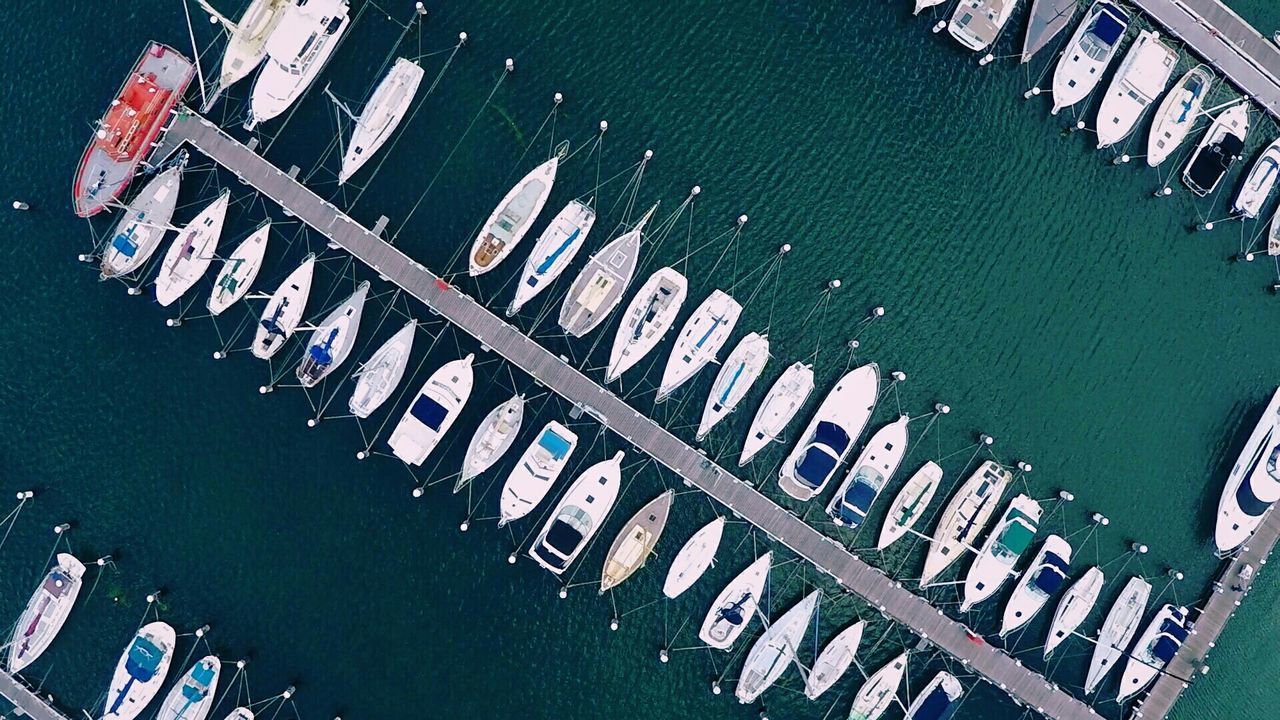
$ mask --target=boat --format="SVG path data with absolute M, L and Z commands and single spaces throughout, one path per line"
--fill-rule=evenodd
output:
M 1037 615 L 1051 597 L 1065 584 L 1069 573 L 1072 548 L 1066 540 L 1057 535 L 1049 535 L 1015 587 L 1005 605 L 999 635 L 1003 637 L 1024 625 Z
M 1005 513 L 992 531 L 979 551 L 966 577 L 960 612 L 966 612 L 975 605 L 990 598 L 1015 571 L 1015 564 L 1030 547 L 1036 534 L 1042 513 L 1040 505 L 1030 497 L 1021 494 L 1014 497 Z
M 698 638 L 713 649 L 728 650 L 749 624 L 755 614 L 767 581 L 772 559 L 772 552 L 766 552 L 726 585 L 712 603 L 699 630 Z
M 254 712 L 245 707 L 237 707 L 223 719 L 226 720 L 255 720 Z
M 1260 214 L 1262 207 L 1270 196 L 1275 186 L 1277 175 L 1280 171 L 1280 138 L 1270 143 L 1248 173 L 1233 202 L 1233 211 L 1246 218 L 1253 219 Z
M 245 296 L 258 275 L 264 258 L 269 236 L 270 222 L 264 224 L 239 245 L 225 262 L 214 282 L 214 288 L 207 303 L 207 307 L 212 315 L 217 316 Z
M 162 685 L 173 658 L 176 636 L 174 629 L 166 623 L 158 621 L 147 624 L 139 629 L 118 660 L 106 698 L 106 704 L 101 720 L 134 720 L 156 696 Z
M 1129 646 L 1135 635 L 1144 614 L 1152 588 L 1150 584 L 1140 577 L 1131 577 L 1118 598 L 1111 607 L 1103 623 L 1093 651 L 1084 688 L 1087 695 L 1093 693 L 1107 674 Z
M 915 6 L 913 11 L 913 15 L 917 15 L 924 10 L 941 4 L 945 0 L 915 0 Z
M 446 363 L 429 377 L 402 416 L 387 441 L 396 456 L 408 465 L 420 466 L 452 426 L 472 393 L 474 378 L 472 366 L 474 355 L 469 353 L 466 357 Z
M 1174 152 L 1186 138 L 1200 114 L 1204 102 L 1212 87 L 1214 77 L 1204 65 L 1198 65 L 1190 70 L 1177 82 L 1158 108 L 1148 137 L 1147 154 L 1147 164 L 1152 167 L 1158 166 Z
M 848 720 L 878 720 L 897 699 L 897 689 L 906 673 L 908 662 L 908 654 L 904 652 L 872 674 L 860 688 L 851 705 Z
M 512 317 L 526 304 L 533 299 L 560 276 L 572 261 L 583 246 L 596 220 L 596 212 L 587 204 L 573 199 L 560 211 L 538 238 L 525 264 L 512 301 L 505 314 Z
M 1267 252 L 1270 257 L 1280 256 L 1280 210 L 1273 217 L 1269 225 L 1268 234 Z
M 1280 389 L 1276 389 L 1229 472 L 1217 509 L 1214 537 L 1217 557 L 1222 558 L 1228 557 L 1244 544 L 1259 526 L 1280 496 L 1280 434 L 1276 431 L 1280 423 Z
M 578 439 L 574 433 L 559 422 L 551 421 L 545 425 L 536 438 L 524 452 L 505 481 L 501 494 L 499 527 L 525 516 L 542 501 L 563 470 L 576 446 Z
M 1092 567 L 1070 587 L 1059 603 L 1050 626 L 1042 656 L 1047 660 L 1054 651 L 1069 635 L 1073 633 L 1088 616 L 1095 605 L 1105 581 L 1104 573 L 1098 567 Z
M 469 274 L 474 278 L 495 269 L 512 251 L 523 238 L 544 206 L 553 187 L 560 158 L 558 154 L 533 169 L 507 192 L 481 228 L 472 245 L 469 263 Z
M 1203 137 L 1184 169 L 1182 176 L 1183 181 L 1197 196 L 1206 196 L 1214 191 L 1222 179 L 1239 158 L 1243 149 L 1249 126 L 1248 106 L 1240 102 L 1219 114 Z
M 100 270 L 102 279 L 127 275 L 140 268 L 154 253 L 167 231 L 176 207 L 181 178 L 188 156 L 184 149 L 172 164 L 148 182 L 128 206 L 112 232 L 111 239 L 102 252 Z
M 339 367 L 351 353 L 357 337 L 363 309 L 370 286 L 369 281 L 362 281 L 352 295 L 333 309 L 312 332 L 302 359 L 294 373 L 304 388 L 313 387 Z
M 668 571 L 663 587 L 663 593 L 667 598 L 675 599 L 691 587 L 714 563 L 715 556 L 722 539 L 726 519 L 721 515 L 701 528 L 688 539 L 674 558 Z
M 1128 136 L 1146 110 L 1165 90 L 1178 61 L 1178 53 L 1161 42 L 1157 32 L 1143 30 L 1126 53 L 1104 96 L 1098 111 L 1097 130 L 1099 149 L 1115 145 Z
M 1053 102 L 1052 114 L 1056 115 L 1062 109 L 1076 104 L 1092 92 L 1116 53 L 1130 24 L 1130 17 L 1117 6 L 1106 0 L 1098 0 L 1088 10 L 1066 47 L 1055 69 L 1052 86 Z
M 475 477 L 490 469 L 510 448 L 519 432 L 522 423 L 525 406 L 525 399 L 523 395 L 516 395 L 493 409 L 482 421 L 469 442 L 459 479 L 455 484 L 454 493 L 458 492 Z
M 222 231 L 229 202 L 229 190 L 223 190 L 221 194 L 182 229 L 167 250 L 154 283 L 157 302 L 162 306 L 169 306 L 183 295 L 205 274 L 215 255 L 216 247 Z
M 417 63 L 402 57 L 396 60 L 388 74 L 380 81 L 362 110 L 360 116 L 354 119 L 355 126 L 343 157 L 338 176 L 338 185 L 343 185 L 385 144 L 402 120 L 409 108 L 424 75 L 424 71 Z
M 169 118 L 170 112 L 180 100 L 196 69 L 191 61 L 167 45 L 151 42 L 136 63 L 99 122 L 82 156 L 73 184 L 73 206 L 78 217 L 89 217 L 99 213 L 120 196 L 134 176 L 137 167 L 151 150 L 151 145 Z
M 67 619 L 82 588 L 82 578 L 86 567 L 70 553 L 59 553 L 56 557 L 56 565 L 48 571 L 28 602 L 14 629 L 8 648 L 8 668 L 10 673 L 16 675 L 41 656 L 61 630 Z
M 944 671 L 938 673 L 933 679 L 916 697 L 906 711 L 906 720 L 948 720 L 958 708 L 963 691 L 961 683 L 950 673 Z
M 233 21 L 213 8 L 207 0 L 197 0 L 200 6 L 216 21 L 220 23 L 228 34 L 228 41 L 221 60 L 220 73 L 215 86 L 214 95 L 240 81 L 260 65 L 267 55 L 267 40 L 279 24 L 292 0 L 252 0 L 238 21 Z M 202 109 L 206 111 L 212 106 L 212 100 Z
M 621 463 L 625 453 L 618 451 L 612 458 L 592 465 L 579 476 L 554 508 L 539 534 L 530 547 L 528 554 L 539 565 L 556 575 L 560 575 L 572 564 L 603 525 L 616 501 L 621 483 Z
M 777 439 L 805 403 L 815 387 L 812 365 L 796 361 L 786 369 L 773 384 L 756 412 L 745 439 L 738 463 L 739 467 L 746 465 L 760 450 Z
M 1078 0 L 1032 0 L 1021 56 L 1021 63 L 1026 63 L 1040 50 L 1055 38 L 1069 23 L 1078 8 Z
M 697 440 L 702 441 L 716 424 L 733 412 L 760 376 L 769 358 L 769 344 L 767 336 L 752 332 L 742 338 L 721 367 L 706 400 L 696 436 Z
M 845 673 L 852 663 L 860 643 L 866 623 L 858 620 L 842 631 L 825 646 L 818 656 L 805 680 L 805 696 L 811 700 L 815 700 L 833 686 Z
M 827 514 L 836 526 L 858 528 L 865 521 L 870 509 L 885 486 L 891 481 L 905 454 L 908 446 L 908 416 L 902 415 L 895 421 L 877 431 L 867 443 L 840 487 L 827 506 Z
M 1165 604 L 1156 615 L 1130 651 L 1128 660 L 1123 671 L 1116 702 L 1122 703 L 1146 688 L 1173 658 L 1188 636 L 1187 624 L 1187 608 Z
M 891 505 L 885 522 L 881 529 L 877 545 L 878 550 L 886 549 L 914 528 L 935 495 L 943 477 L 943 470 L 934 461 L 927 461 L 907 482 L 899 492 Z
M 314 274 L 315 256 L 313 252 L 305 257 L 301 264 L 285 278 L 267 303 L 259 321 L 251 348 L 253 355 L 259 359 L 268 360 L 288 341 L 300 322 L 308 300 Z
M 222 663 L 216 656 L 210 655 L 198 661 L 173 687 L 165 698 L 155 720 L 205 720 L 215 702 L 215 696 Z
M 821 596 L 821 590 L 814 590 L 786 612 L 783 616 L 768 626 L 749 651 L 735 690 L 739 702 L 744 704 L 753 702 L 778 679 L 791 664 L 795 657 L 796 649 L 803 639 Z
M 593 255 L 573 283 L 562 305 L 558 324 L 572 337 L 580 337 L 594 329 L 616 308 L 633 276 L 639 256 L 643 229 L 657 208 L 655 203 L 633 228 L 611 241 Z
M 684 325 L 668 358 L 656 396 L 656 401 L 661 402 L 696 374 L 707 364 L 714 361 L 732 333 L 743 307 L 733 298 L 717 288 L 694 311 Z
M 978 535 L 982 532 L 998 504 L 1000 497 L 1011 481 L 1012 474 L 994 461 L 986 461 L 972 474 L 943 510 L 931 542 L 920 581 L 920 587 L 927 587 L 967 549 L 971 549 Z
M 335 50 L 349 23 L 349 5 L 347 0 L 308 0 L 288 5 L 277 27 L 270 33 L 265 42 L 267 58 L 253 85 L 250 102 L 250 116 L 244 127 L 251 130 L 259 124 L 279 116 L 301 97 L 319 74 Z
M 617 587 L 642 567 L 653 552 L 665 528 L 674 497 L 674 491 L 668 489 L 639 510 L 623 527 L 612 544 L 606 556 L 601 575 L 600 594 Z
M 976 52 L 982 52 L 992 45 L 1010 18 L 1018 0 L 962 0 L 957 6 L 948 25 L 948 33 L 963 46 Z
M 357 418 L 367 418 L 382 405 L 401 382 L 411 354 L 417 326 L 416 320 L 411 319 L 379 348 L 355 373 L 356 384 L 348 403 L 349 410 Z
M 606 382 L 613 382 L 650 352 L 672 326 L 687 293 L 687 282 L 684 276 L 672 268 L 664 266 L 650 276 L 632 299 L 624 313 L 623 318 L 616 332 L 605 377 Z
M 821 404 L 805 430 L 799 437 L 791 453 L 783 462 L 779 471 L 778 485 L 788 496 L 804 502 L 821 493 L 849 452 L 868 421 L 876 403 L 879 387 L 879 370 L 874 362 L 852 370 L 840 379 Z

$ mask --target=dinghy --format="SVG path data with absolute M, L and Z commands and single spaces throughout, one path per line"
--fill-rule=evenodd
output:
M 605 378 L 606 383 L 614 381 L 651 351 L 672 326 L 687 293 L 687 282 L 684 276 L 672 268 L 664 267 L 652 274 L 641 287 L 628 306 L 616 333 Z
M 572 261 L 583 246 L 596 219 L 595 211 L 587 204 L 574 200 L 567 204 L 555 217 L 538 238 L 525 265 L 513 299 L 506 312 L 508 317 L 515 315 L 526 304 L 533 299 L 558 278 Z
M 282 282 L 265 307 L 255 332 L 252 350 L 253 356 L 265 360 L 270 359 L 290 338 L 300 322 L 308 300 L 314 274 L 315 256 L 313 252 Z
M 814 376 L 812 366 L 806 363 L 796 362 L 787 368 L 773 384 L 759 407 L 748 431 L 738 463 L 739 467 L 746 465 L 759 451 L 778 438 L 806 401 L 814 388 Z
M 224 222 L 229 201 L 229 190 L 224 190 L 215 201 L 210 204 L 179 232 L 167 251 L 154 283 L 157 302 L 162 306 L 169 306 L 189 290 L 206 272 L 213 259 Z
M 1014 497 L 1005 513 L 981 548 L 966 577 L 960 611 L 966 612 L 976 605 L 990 598 L 1015 571 L 1015 564 L 1030 547 L 1037 532 L 1042 510 L 1039 504 L 1030 497 L 1021 494 Z
M 460 476 L 454 487 L 454 493 L 458 492 L 469 483 L 471 479 L 489 469 L 512 446 L 522 424 L 525 401 L 523 395 L 517 395 L 492 410 L 481 423 L 474 434 L 468 446 Z
M 835 525 L 850 528 L 860 527 L 882 490 L 892 479 L 906 452 L 908 445 L 908 416 L 902 415 L 899 419 L 879 430 L 871 438 L 827 507 L 827 513 Z
M 151 258 L 167 231 L 176 207 L 182 173 L 188 157 L 184 149 L 175 162 L 147 183 L 126 209 L 113 230 L 110 241 L 102 252 L 100 271 L 100 279 L 128 275 L 141 267 Z
M 949 720 L 957 708 L 963 693 L 963 687 L 953 675 L 944 671 L 937 674 L 934 678 L 916 697 L 907 710 L 906 720 Z
M 428 378 L 386 441 L 396 456 L 409 465 L 420 466 L 452 426 L 471 394 L 474 380 L 472 365 L 474 354 L 469 354 L 464 358 L 446 363 Z
M 784 460 L 779 471 L 778 485 L 785 493 L 796 500 L 806 501 L 822 492 L 846 457 L 868 422 L 878 397 L 879 383 L 878 365 L 869 363 L 851 371 L 841 378 L 823 401 L 806 429 L 799 437 L 790 455 Z
M 9 645 L 8 666 L 9 672 L 16 675 L 42 655 L 62 629 L 73 607 L 83 584 L 82 579 L 86 567 L 77 559 L 68 553 L 59 553 L 56 557 L 56 565 L 49 570 L 32 596 L 14 628 Z
M 1050 627 L 1043 653 L 1043 657 L 1047 660 L 1053 652 L 1069 635 L 1073 633 L 1088 616 L 1096 603 L 1105 580 L 1103 572 L 1098 567 L 1092 567 L 1070 587 L 1059 604 Z
M 258 275 L 265 255 L 270 227 L 269 221 L 263 225 L 240 244 L 224 264 L 214 282 L 214 288 L 207 303 L 207 307 L 212 315 L 217 316 L 246 295 Z
M 795 657 L 796 649 L 802 641 L 821 596 L 821 590 L 814 590 L 769 626 L 752 647 L 745 660 L 735 693 L 740 703 L 744 704 L 753 702 L 774 683 L 791 664 Z
M 1117 703 L 1123 703 L 1147 687 L 1172 659 L 1188 637 L 1189 632 L 1186 628 L 1187 618 L 1187 608 L 1166 604 L 1158 612 L 1131 651 L 1123 672 L 1117 696 Z
M 666 597 L 674 599 L 690 588 L 713 564 L 716 553 L 721 542 L 726 520 L 722 515 L 701 528 L 688 539 L 674 558 L 664 582 L 663 593 Z
M 363 309 L 370 286 L 369 281 L 362 281 L 353 294 L 331 311 L 312 333 L 302 359 L 294 374 L 304 388 L 313 387 L 343 364 L 352 351 L 357 337 Z
M 1070 570 L 1072 551 L 1071 545 L 1064 539 L 1056 535 L 1050 535 L 1046 539 L 1041 549 L 1029 565 L 1006 603 L 999 635 L 1003 637 L 1030 621 L 1065 583 Z
M 1256 218 L 1275 187 L 1277 176 L 1280 171 L 1280 139 L 1276 139 L 1268 146 L 1252 167 L 1240 188 L 1233 202 L 1233 211 L 1250 220 Z
M 633 228 L 611 241 L 593 255 L 572 285 L 562 305 L 559 317 L 559 326 L 572 337 L 580 337 L 593 330 L 616 308 L 633 276 L 638 261 L 643 229 L 657 208 L 655 203 Z
M 715 425 L 734 411 L 761 374 L 769 358 L 769 344 L 767 336 L 752 332 L 742 338 L 721 367 L 706 401 L 696 436 L 697 440 L 702 441 Z
M 560 157 L 556 155 L 537 167 L 520 180 L 503 198 L 484 224 L 472 245 L 469 264 L 469 274 L 474 278 L 495 269 L 512 251 L 528 231 L 545 204 L 553 187 Z
M 621 463 L 625 453 L 619 451 L 610 459 L 591 466 L 573 483 L 552 512 L 528 552 L 529 556 L 542 567 L 559 576 L 572 564 L 603 525 L 616 501 L 621 483 Z
M 416 320 L 411 319 L 394 335 L 390 338 L 354 373 L 356 384 L 348 403 L 350 412 L 359 419 L 367 418 L 385 402 L 402 380 L 412 349 L 417 326 Z
M 908 662 L 908 655 L 904 652 L 882 667 L 867 679 L 853 700 L 847 720 L 878 720 L 897 699 L 897 689 L 906 673 Z
M 210 655 L 199 660 L 173 687 L 165 698 L 155 720 L 205 720 L 213 706 L 221 668 L 221 662 L 217 657 Z
M 666 524 L 674 497 L 674 491 L 668 489 L 643 507 L 625 524 L 608 551 L 602 571 L 599 593 L 603 593 L 616 587 L 630 577 L 644 565 L 658 543 Z
M 734 298 L 717 289 L 696 309 L 684 325 L 668 358 L 655 400 L 661 402 L 691 378 L 709 362 L 713 362 L 732 332 L 743 308 Z
M 424 74 L 423 69 L 414 62 L 402 57 L 397 59 L 390 71 L 378 84 L 355 123 L 351 139 L 344 154 L 338 177 L 338 185 L 342 185 L 364 165 L 388 140 L 407 112 Z
M 881 529 L 877 545 L 878 550 L 886 549 L 914 528 L 935 495 L 943 477 L 943 470 L 934 461 L 927 461 L 907 482 L 897 495 L 891 505 L 885 522 Z
M 978 535 L 982 532 L 998 504 L 1000 497 L 1012 479 L 1012 474 L 993 461 L 985 461 L 967 480 L 943 511 L 931 542 L 920 581 L 920 587 L 927 587 L 968 548 L 972 547 Z
M 1174 86 L 1159 106 L 1148 136 L 1147 153 L 1147 164 L 1152 167 L 1158 166 L 1174 152 L 1186 138 L 1199 116 L 1204 102 L 1212 87 L 1214 77 L 1205 66 L 1199 65 L 1188 71 Z
M 1084 688 L 1086 695 L 1093 693 L 1108 673 L 1125 652 L 1136 634 L 1153 587 L 1141 577 L 1131 577 L 1120 595 L 1111 607 L 1103 623 L 1093 651 Z
M 756 560 L 726 585 L 712 603 L 697 636 L 710 647 L 727 651 L 750 623 L 756 611 L 767 581 L 772 559 L 771 551 Z
M 853 661 L 860 643 L 866 623 L 858 620 L 841 632 L 826 645 L 818 656 L 806 678 L 805 687 L 805 696 L 811 700 L 815 700 L 833 686 L 846 672 Z
M 501 493 L 499 527 L 525 516 L 542 501 L 563 470 L 576 446 L 579 438 L 560 422 L 552 421 L 546 424 L 518 461 L 506 480 Z
M 106 696 L 106 704 L 101 720 L 134 720 L 157 695 L 164 681 L 173 658 L 176 636 L 174 629 L 166 623 L 157 621 L 148 624 L 139 629 L 119 659 Z

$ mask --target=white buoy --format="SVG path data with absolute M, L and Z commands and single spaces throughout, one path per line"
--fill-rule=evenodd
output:
M 105 567 L 105 566 L 110 559 L 110 556 L 103 556 L 96 561 L 97 566 L 101 567 Z
M 980 435 L 980 441 L 985 445 L 989 446 L 993 444 L 994 440 L 995 439 L 991 436 L 984 433 Z
M 131 296 L 138 296 L 142 294 L 142 291 L 140 287 L 131 287 L 127 289 L 127 294 Z
M 216 351 L 212 354 L 213 360 L 218 360 L 223 359 L 224 355 L 221 351 Z
M 512 72 L 514 69 L 514 60 L 511 58 L 507 58 L 505 61 L 505 68 L 508 73 Z
M 1122 163 L 1129 163 L 1131 159 L 1130 155 L 1126 153 L 1127 154 L 1122 154 L 1120 159 Z
M 264 385 L 259 387 L 259 393 L 264 395 L 266 394 L 270 391 L 268 387 Z
M 907 377 L 905 373 L 901 371 L 892 371 L 891 376 L 895 381 L 900 382 L 906 381 Z
M 61 524 L 57 525 L 53 528 L 54 533 L 60 535 L 71 528 L 70 524 L 66 523 Z
M 839 288 L 842 284 L 840 279 L 833 279 L 828 283 L 828 287 L 833 290 Z
M 365 451 L 361 450 L 356 453 L 356 459 L 361 461 L 366 459 L 367 455 Z
M 949 406 L 943 403 L 935 403 L 935 411 L 936 411 L 942 414 L 949 414 L 950 410 Z
M 860 341 L 856 339 L 853 339 L 848 342 L 848 347 L 852 350 L 857 350 L 860 346 Z
M 702 190 L 700 185 L 694 185 L 689 193 L 693 196 L 699 195 Z
M 557 106 L 563 102 L 563 94 L 557 91 L 554 95 L 554 102 Z
M 220 22 L 219 21 L 218 17 L 214 15 L 210 15 L 209 20 L 210 24 L 215 25 L 216 25 Z
M 459 528 L 460 531 L 466 533 L 469 529 L 469 521 L 465 520 L 460 523 Z
M 419 486 L 414 488 L 411 495 L 415 498 L 420 498 L 423 496 L 424 492 L 423 488 Z
M 459 36 L 459 44 L 463 44 L 467 41 L 468 37 L 467 32 L 460 32 L 458 38 Z
M 295 690 L 294 686 L 290 686 L 282 693 L 281 697 L 284 699 L 288 699 L 291 698 Z
M 1171 187 L 1164 187 L 1163 190 L 1163 194 L 1166 196 L 1172 195 L 1173 191 Z
M 159 595 L 159 591 L 146 595 L 146 600 L 148 604 L 152 604 L 156 602 Z
M 879 318 L 885 316 L 885 308 L 882 306 L 876 306 L 871 312 L 872 317 Z
M 713 695 L 721 695 L 722 691 L 719 681 L 712 681 L 711 690 Z
M 1037 87 L 1033 87 L 1031 91 L 1033 95 L 1038 96 L 1042 93 L 1041 88 Z
M 669 662 L 669 654 L 667 648 L 662 648 L 659 652 L 659 658 L 660 662 L 665 664 Z
M 1075 498 L 1073 493 L 1069 491 L 1064 489 L 1059 492 L 1059 497 L 1062 501 L 1067 502 L 1073 502 Z
M 317 424 L 317 420 L 314 418 L 312 418 L 307 420 L 307 427 L 312 428 L 314 428 Z
M 1253 252 L 1248 252 L 1245 254 L 1245 258 L 1246 262 L 1253 262 L 1255 256 Z
M 206 633 L 205 626 L 197 629 L 194 633 L 197 638 L 202 638 Z
M 421 16 L 425 16 L 427 13 L 424 3 L 420 0 L 415 3 L 415 9 L 417 13 Z
M 513 552 L 508 555 L 507 559 L 507 563 L 513 565 L 517 562 L 517 556 L 515 552 Z
M 81 253 L 77 255 L 77 260 L 80 262 L 89 262 L 91 258 L 88 254 Z
M 558 596 L 561 600 L 567 598 L 567 588 L 562 586 L 558 592 Z
M 1146 554 L 1149 550 L 1147 545 L 1135 542 L 1131 546 L 1132 550 L 1140 554 Z
M 785 254 L 791 251 L 792 247 L 790 243 L 784 243 L 779 249 L 779 254 Z
M 1025 469 L 1026 465 L 1026 463 L 1020 460 L 1015 463 L 1016 468 L 1021 471 Z
M 1032 465 L 1029 463 L 1025 463 L 1025 467 L 1024 472 L 1028 473 L 1032 471 Z
M 599 128 L 601 133 L 607 132 L 608 127 L 608 123 L 605 119 L 599 122 Z
M 247 664 L 245 660 L 241 659 L 236 661 L 236 665 L 237 669 L 243 669 Z
M 1211 220 L 1210 222 L 1206 222 L 1203 226 L 1206 231 L 1212 231 L 1214 228 L 1214 224 Z
M 609 627 L 611 631 L 617 631 L 619 627 L 619 622 L 616 617 L 611 619 Z
M 1085 129 L 1085 122 L 1082 120 L 1077 122 L 1076 127 L 1079 131 Z
M 944 29 L 946 25 L 945 21 L 940 21 L 934 25 L 931 29 L 932 32 L 936 34 L 937 33 Z
M 25 202 L 19 200 L 15 200 L 12 204 L 13 209 L 20 211 L 25 211 L 29 209 L 29 205 Z
M 737 222 L 739 226 L 745 225 L 748 220 L 748 216 L 745 214 L 743 214 L 738 217 Z
M 647 149 L 644 154 L 644 159 L 647 161 L 652 159 L 654 152 L 652 149 Z
M 1180 581 L 1184 579 L 1184 574 L 1174 568 L 1169 568 L 1167 574 L 1176 581 Z

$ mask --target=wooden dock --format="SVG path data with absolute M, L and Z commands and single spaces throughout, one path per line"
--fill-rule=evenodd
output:
M 15 707 L 14 717 L 26 716 L 36 720 L 69 720 L 66 716 L 55 709 L 50 704 L 40 697 L 17 678 L 5 672 L 0 672 L 0 695 Z

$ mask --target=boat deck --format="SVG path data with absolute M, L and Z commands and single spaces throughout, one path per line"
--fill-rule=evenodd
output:
M 18 679 L 6 672 L 0 672 L 0 695 L 15 707 L 14 716 L 25 716 L 35 720 L 69 720 L 66 716 L 55 709 Z

